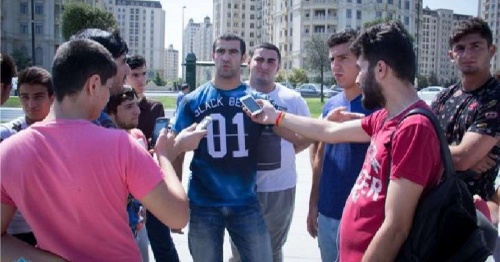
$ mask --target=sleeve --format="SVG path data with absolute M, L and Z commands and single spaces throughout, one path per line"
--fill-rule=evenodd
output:
M 398 127 L 394 134 L 392 145 L 392 155 L 391 178 L 405 178 L 424 187 L 435 180 L 434 174 L 439 173 L 435 170 L 442 170 L 439 143 L 436 132 L 431 122 L 424 115 L 414 115 L 406 118 Z
M 377 129 L 377 124 L 383 122 L 382 119 L 383 119 L 385 110 L 378 110 L 372 114 L 361 119 L 361 126 L 366 133 L 370 136 L 372 136 L 375 132 Z
M 488 96 L 485 100 L 487 101 L 482 101 L 479 103 L 476 115 L 475 120 L 472 124 L 467 131 L 477 133 L 484 135 L 488 135 L 494 137 L 500 136 L 500 101 L 498 101 L 500 98 L 500 91 L 496 90 L 495 91 L 492 96 Z
M 185 95 L 176 111 L 176 115 L 175 122 L 173 125 L 172 129 L 175 133 L 179 133 L 184 129 L 194 123 L 194 118 L 189 105 L 190 105 L 189 101 Z
M 164 178 L 163 172 L 146 150 L 139 145 L 132 137 L 125 133 L 121 138 L 121 144 L 124 145 L 124 150 L 120 152 L 126 152 L 123 165 L 125 166 L 125 180 L 129 191 L 135 198 L 140 199 L 145 196 L 155 188 Z

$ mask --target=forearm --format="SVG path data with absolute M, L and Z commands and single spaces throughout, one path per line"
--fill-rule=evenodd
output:
M 164 174 L 164 179 L 166 183 L 168 188 L 172 193 L 176 199 L 183 201 L 187 199 L 186 195 L 181 183 L 182 175 L 180 178 L 177 174 L 174 167 L 173 167 L 171 163 L 167 158 L 168 157 L 163 156 L 159 155 L 161 156 L 158 156 L 158 162 Z M 183 153 L 182 156 L 183 158 Z
M 333 122 L 327 121 L 321 119 L 317 119 L 289 114 L 285 114 L 281 121 L 280 126 L 289 130 L 310 140 L 315 141 L 323 141 L 327 140 L 332 143 L 334 142 L 334 138 L 331 134 L 334 128 L 338 124 Z
M 407 230 L 404 230 L 395 226 L 390 226 L 389 223 L 384 222 L 377 232 L 372 240 L 369 245 L 363 257 L 362 261 L 369 262 L 390 261 L 394 261 L 402 245 L 406 239 L 407 235 Z
M 179 155 L 172 163 L 174 169 L 176 174 L 177 174 L 178 180 L 182 182 L 183 172 L 183 165 L 185 154 L 186 153 L 183 153 Z
M 316 149 L 311 158 L 312 158 L 312 183 L 310 197 L 309 205 L 317 205 L 319 197 L 319 188 L 322 171 L 323 164 L 324 144 L 325 143 L 318 143 L 317 146 L 312 146 L 312 150 Z
M 67 261 L 62 258 L 56 255 L 51 253 L 34 247 L 23 242 L 22 241 L 7 234 L 1 235 L 1 261 L 19 261 L 21 257 L 28 261 Z

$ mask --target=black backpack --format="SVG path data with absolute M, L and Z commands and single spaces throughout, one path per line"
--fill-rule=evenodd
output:
M 417 114 L 425 115 L 432 123 L 437 133 L 440 144 L 440 151 L 445 170 L 438 184 L 422 197 L 417 205 L 411 229 L 407 238 L 401 247 L 395 261 L 485 261 L 491 253 L 486 246 L 482 230 L 477 225 L 476 211 L 472 197 L 465 183 L 456 175 L 453 165 L 450 151 L 442 130 L 435 115 L 427 109 L 417 108 L 410 111 L 401 119 L 400 124 L 406 117 Z M 391 161 L 391 150 L 389 150 L 389 166 Z M 387 178 L 389 184 L 390 167 Z

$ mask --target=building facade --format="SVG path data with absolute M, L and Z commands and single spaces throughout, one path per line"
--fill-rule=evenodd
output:
M 205 17 L 203 23 L 195 23 L 193 19 L 190 19 L 183 32 L 183 54 L 181 60 L 183 64 L 188 53 L 194 53 L 198 62 L 203 61 L 212 61 L 212 47 L 214 39 L 214 28 L 209 17 Z M 196 81 L 197 84 L 201 84 L 211 79 L 213 74 L 213 68 L 210 66 L 197 66 Z M 185 74 L 185 68 L 182 67 L 184 77 Z
M 164 69 L 165 55 L 165 13 L 160 2 L 156 1 L 130 0 L 104 0 L 106 10 L 112 13 L 117 21 L 118 27 L 129 48 L 129 54 L 133 55 L 136 54 L 144 56 L 146 60 L 148 71 L 148 76 L 152 78 L 156 72 L 161 75 L 165 75 Z
M 167 80 L 171 80 L 176 81 L 179 77 L 179 54 L 178 50 L 174 49 L 172 44 L 170 44 L 169 48 L 165 50 L 165 64 L 164 62 L 165 68 L 165 73 L 163 77 Z
M 62 11 L 62 0 L 35 0 L 34 7 L 32 11 L 31 0 L 9 1 L 0 1 L 1 5 L 1 18 L 0 22 L 1 26 L 0 34 L 1 48 L 1 52 L 13 55 L 14 60 L 20 57 L 31 59 L 32 64 L 43 68 L 50 71 L 54 54 L 59 45 L 63 42 L 60 31 L 61 23 L 60 18 Z M 32 28 L 31 16 L 33 10 L 34 14 L 34 19 Z M 34 32 L 34 42 L 32 36 L 32 32 Z M 33 49 L 35 55 L 32 57 Z
M 479 16 L 485 20 L 489 25 L 492 31 L 493 35 L 493 42 L 497 47 L 497 51 L 491 62 L 491 71 L 494 73 L 500 71 L 500 50 L 499 52 L 500 44 L 500 0 L 479 0 Z
M 432 10 L 427 7 L 423 9 L 423 17 L 421 25 L 421 39 L 418 50 L 419 54 L 419 75 L 427 77 L 435 76 L 440 85 L 446 85 L 458 80 L 459 76 L 459 72 L 450 59 L 449 54 L 449 38 L 453 30 L 457 23 L 463 20 L 469 19 L 471 16 L 466 15 L 454 14 L 453 10 L 443 9 Z

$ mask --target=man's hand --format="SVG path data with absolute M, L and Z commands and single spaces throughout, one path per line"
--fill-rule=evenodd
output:
M 477 173 L 477 174 L 481 174 L 487 171 L 496 165 L 496 163 L 498 158 L 497 156 L 493 154 L 489 154 L 482 159 L 472 167 L 471 166 L 471 170 Z
M 309 208 L 309 210 L 307 218 L 307 230 L 311 237 L 315 238 L 318 234 L 318 221 L 317 223 L 318 215 L 318 210 L 317 205 L 311 205 L 310 203 Z
M 279 111 L 275 109 L 269 101 L 260 99 L 255 100 L 262 108 L 262 112 L 256 115 L 252 116 L 251 112 L 245 107 L 243 107 L 243 109 L 248 116 L 255 122 L 262 124 L 275 124 L 276 120 L 277 116 L 278 118 Z
M 326 119 L 330 121 L 337 122 L 342 122 L 351 120 L 358 119 L 365 117 L 365 115 L 360 113 L 356 113 L 350 112 L 347 111 L 347 108 L 342 106 L 343 107 L 338 107 L 332 110 L 327 114 Z
M 194 130 L 197 124 L 195 123 L 190 126 L 184 129 L 176 136 L 171 132 L 167 131 L 166 129 L 162 129 L 156 143 L 155 147 L 155 151 L 157 155 L 162 155 L 166 157 L 171 162 L 181 153 L 183 152 L 195 150 L 198 146 L 202 138 L 206 135 L 207 131 L 205 130 Z

